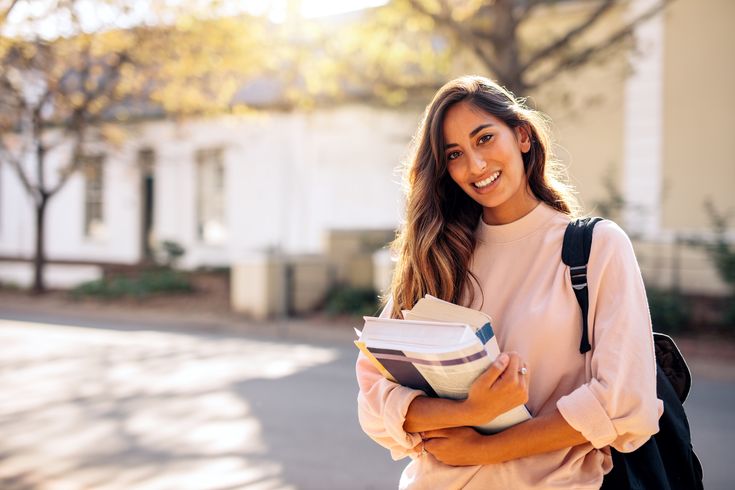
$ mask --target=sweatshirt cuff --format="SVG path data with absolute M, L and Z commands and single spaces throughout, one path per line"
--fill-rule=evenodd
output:
M 403 429 L 408 409 L 412 401 L 419 396 L 426 396 L 423 391 L 403 387 L 399 387 L 389 393 L 386 405 L 396 408 L 384 411 L 384 418 L 385 428 L 389 436 L 399 443 L 402 449 L 391 449 L 391 455 L 394 460 L 400 460 L 408 454 L 419 451 L 412 451 L 422 440 L 419 434 L 407 432 Z
M 595 448 L 599 449 L 609 445 L 616 439 L 617 433 L 614 426 L 607 413 L 587 385 L 582 385 L 571 393 L 559 399 L 556 405 L 561 414 L 570 426 L 581 433 Z

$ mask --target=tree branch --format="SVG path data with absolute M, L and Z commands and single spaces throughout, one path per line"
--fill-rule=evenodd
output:
M 111 94 L 119 81 L 119 71 L 123 64 L 129 61 L 129 55 L 125 52 L 117 53 L 115 62 L 105 66 L 106 73 L 101 76 L 101 82 L 91 90 L 86 90 L 86 82 L 91 70 L 92 58 L 84 68 L 85 77 L 82 84 L 84 97 L 82 104 L 74 110 L 71 120 L 67 126 L 67 134 L 72 134 L 75 140 L 74 148 L 70 156 L 69 163 L 63 170 L 59 179 L 53 187 L 46 192 L 48 198 L 54 195 L 65 185 L 68 180 L 82 165 L 84 156 L 84 144 L 88 122 L 93 119 L 88 108 L 96 98 L 106 94 Z
M 477 35 L 477 31 L 470 31 L 452 19 L 445 2 L 441 2 L 444 11 L 441 13 L 436 13 L 429 10 L 426 7 L 420 0 L 409 0 L 410 6 L 419 13 L 429 17 L 438 24 L 443 25 L 450 29 L 452 33 L 458 36 L 459 40 L 467 45 L 473 52 L 497 77 L 502 79 L 507 78 L 507 74 L 503 73 L 493 59 L 489 57 L 483 48 L 478 42 Z
M 0 13 L 0 26 L 2 26 L 5 22 L 13 9 L 18 2 L 18 0 L 10 0 L 10 4 L 1 12 Z
M 661 0 L 658 4 L 644 12 L 622 28 L 610 35 L 603 41 L 588 47 L 581 51 L 563 57 L 547 72 L 528 84 L 529 89 L 532 89 L 550 81 L 558 76 L 564 71 L 577 68 L 585 64 L 634 34 L 636 28 L 641 24 L 655 16 L 674 0 Z
M 586 32 L 606 13 L 616 4 L 615 0 L 605 0 L 583 21 L 573 28 L 560 38 L 534 53 L 530 57 L 521 67 L 520 71 L 524 73 L 537 63 L 558 52 L 563 49 Z
M 76 139 L 73 151 L 69 161 L 69 165 L 61 172 L 61 175 L 55 186 L 47 191 L 47 198 L 49 198 L 56 194 L 66 183 L 69 179 L 82 165 L 83 158 L 84 154 L 83 150 L 85 129 L 80 129 L 78 133 L 76 133 Z
M 6 148 L 4 144 L 0 142 L 0 156 L 4 161 L 8 162 L 15 171 L 24 188 L 37 205 L 40 201 L 40 191 L 37 186 L 34 186 L 30 181 L 20 161 Z
M 546 6 L 555 5 L 569 0 L 525 0 L 525 4 L 519 7 L 521 8 L 519 18 L 523 18 L 534 9 L 542 5 L 548 5 Z

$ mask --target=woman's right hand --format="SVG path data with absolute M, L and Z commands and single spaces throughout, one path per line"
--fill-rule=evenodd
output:
M 462 402 L 464 412 L 470 419 L 469 425 L 483 425 L 505 412 L 519 405 L 525 404 L 528 400 L 528 374 L 521 374 L 520 370 L 524 367 L 523 362 L 518 354 L 514 352 L 500 354 L 487 370 L 476 379 L 470 388 L 467 399 Z

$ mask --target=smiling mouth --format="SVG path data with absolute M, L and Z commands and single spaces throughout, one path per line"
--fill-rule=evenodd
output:
M 480 189 L 484 188 L 490 185 L 498 179 L 501 174 L 501 171 L 497 171 L 484 180 L 479 181 L 472 184 L 475 188 Z

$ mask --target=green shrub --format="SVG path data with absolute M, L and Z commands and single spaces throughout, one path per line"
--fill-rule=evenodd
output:
M 6 282 L 2 281 L 0 281 L 0 289 L 10 291 L 23 291 L 24 289 L 23 287 L 16 283 L 11 281 Z
M 348 286 L 339 286 L 332 289 L 328 295 L 325 305 L 325 311 L 331 315 L 336 315 L 345 314 L 362 316 L 363 315 L 374 315 L 377 311 L 379 307 L 377 293 L 373 288 L 359 288 Z
M 691 311 L 685 299 L 678 293 L 672 291 L 649 287 L 646 290 L 653 327 L 654 331 L 672 334 L 681 332 L 689 327 L 691 322 Z
M 731 216 L 717 210 L 711 201 L 705 201 L 705 207 L 711 222 L 715 236 L 714 241 L 704 246 L 721 279 L 726 283 L 730 291 L 730 295 L 731 299 L 727 308 L 723 314 L 723 320 L 725 324 L 731 327 L 735 327 L 735 244 L 730 243 L 727 238 L 727 231 L 730 224 L 730 220 Z
M 109 299 L 125 297 L 143 298 L 156 294 L 186 292 L 192 292 L 194 289 L 187 275 L 179 271 L 165 268 L 158 268 L 141 272 L 139 275 L 131 277 L 123 276 L 117 276 L 86 282 L 78 286 L 71 291 L 72 296 L 76 298 L 88 296 Z

